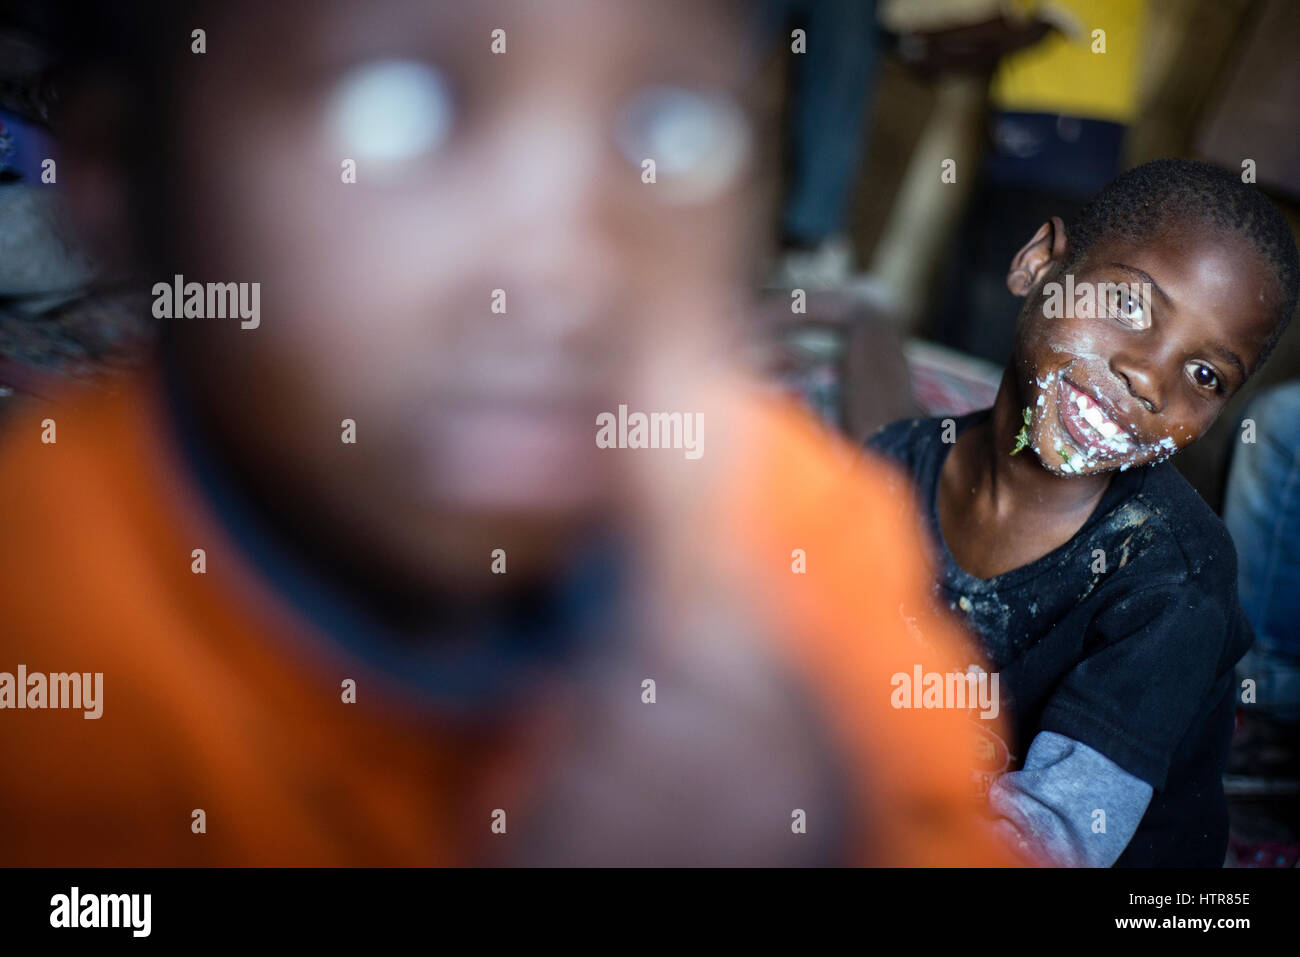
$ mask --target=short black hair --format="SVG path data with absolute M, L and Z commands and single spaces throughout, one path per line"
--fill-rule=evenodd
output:
M 1102 238 L 1116 236 L 1139 241 L 1155 235 L 1174 217 L 1193 220 L 1245 237 L 1273 269 L 1279 292 L 1278 317 L 1251 374 L 1260 369 L 1290 322 L 1300 290 L 1300 260 L 1291 228 L 1274 204 L 1255 185 L 1244 183 L 1237 174 L 1204 163 L 1185 159 L 1165 158 L 1146 163 L 1121 174 L 1088 202 L 1067 232 L 1066 270 L 1077 262 Z

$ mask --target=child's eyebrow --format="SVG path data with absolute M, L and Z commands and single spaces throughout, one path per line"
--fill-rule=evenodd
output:
M 1108 265 L 1131 273 L 1139 277 L 1145 282 L 1151 285 L 1167 305 L 1173 305 L 1173 301 L 1154 279 L 1147 273 L 1143 270 L 1120 263 L 1109 263 Z
M 1243 362 L 1235 352 L 1228 348 L 1219 344 L 1215 343 L 1210 345 L 1210 348 L 1232 363 L 1237 367 L 1240 377 L 1244 380 L 1247 376 L 1246 370 Z

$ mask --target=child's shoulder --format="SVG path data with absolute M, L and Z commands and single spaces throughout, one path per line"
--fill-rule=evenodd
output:
M 953 443 L 957 435 L 973 422 L 988 414 L 988 410 L 979 410 L 968 414 L 901 419 L 880 428 L 867 439 L 866 446 L 871 450 L 902 462 L 912 462 L 922 450 L 946 443 Z
M 940 420 L 930 417 L 914 417 L 894 421 L 879 428 L 868 438 L 866 443 L 868 447 L 880 450 L 895 445 L 901 440 L 916 435 L 928 425 L 938 422 Z
M 1103 537 L 1114 540 L 1118 554 L 1114 559 L 1120 569 L 1132 564 L 1150 574 L 1157 564 L 1171 579 L 1186 580 L 1219 577 L 1235 581 L 1236 557 L 1231 537 L 1221 519 L 1173 465 L 1166 462 L 1147 468 L 1137 491 L 1110 511 L 1104 518 L 1098 531 Z

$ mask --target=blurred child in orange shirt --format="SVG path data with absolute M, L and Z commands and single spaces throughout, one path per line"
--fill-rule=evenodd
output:
M 969 798 L 975 726 L 961 709 L 897 706 L 895 676 L 965 670 L 971 654 L 948 624 L 927 614 L 920 543 L 908 512 L 885 488 L 883 465 L 858 465 L 818 429 L 759 393 L 725 362 L 745 266 L 747 116 L 738 104 L 744 54 L 729 5 L 522 3 L 383 4 L 125 4 L 100 21 L 70 20 L 98 55 L 70 50 L 62 185 L 109 271 L 145 271 L 162 329 L 158 359 L 107 398 L 81 397 L 10 423 L 0 454 L 0 580 L 7 617 L 0 670 L 103 676 L 99 718 L 36 706 L 0 710 L 0 864 L 1005 864 Z M 626 412 L 652 414 L 653 437 Z

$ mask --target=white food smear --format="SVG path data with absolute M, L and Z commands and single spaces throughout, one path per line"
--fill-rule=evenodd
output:
M 1127 460 L 1119 463 L 1118 470 L 1122 472 L 1137 464 L 1135 458 L 1150 450 L 1156 451 L 1156 457 L 1148 464 L 1156 464 L 1167 459 L 1178 450 L 1172 437 L 1164 437 L 1153 445 L 1135 445 L 1123 428 L 1108 419 L 1092 400 L 1076 395 L 1075 402 L 1083 419 L 1102 438 L 1102 444 L 1116 456 L 1125 456 Z M 1095 343 L 1091 336 L 1083 336 L 1069 349 L 1056 343 L 1049 346 L 1053 352 L 1069 352 L 1077 361 L 1103 360 L 1095 351 Z M 1080 457 L 1085 462 L 1091 461 L 1097 454 L 1096 448 L 1079 449 L 1080 456 L 1073 456 L 1067 451 L 1060 467 L 1062 472 L 1076 474 L 1080 471 Z M 1035 403 L 1039 408 L 1045 405 L 1045 390 L 1053 386 L 1064 370 L 1056 369 L 1034 380 L 1040 391 Z M 1074 447 L 1067 435 L 1061 435 L 1063 445 Z M 1043 451 L 1035 444 L 1032 451 L 1041 458 Z M 1128 428 L 1130 432 L 1137 429 L 1136 423 L 1130 421 Z
M 1127 437 L 1114 422 L 1109 420 L 1097 405 L 1084 395 L 1075 396 L 1075 402 L 1083 418 L 1103 439 L 1106 446 L 1114 453 L 1122 454 L 1130 451 L 1130 444 Z M 1095 450 L 1089 448 L 1087 454 L 1090 458 Z

